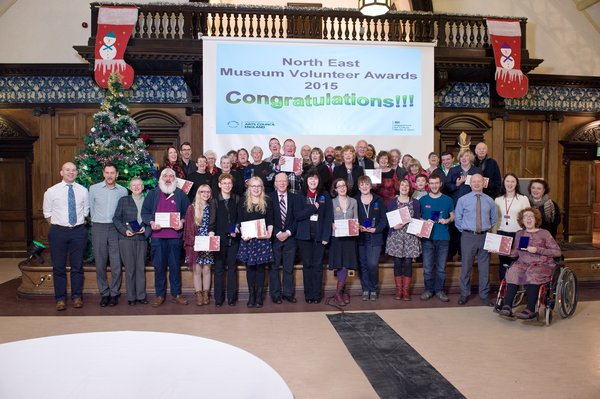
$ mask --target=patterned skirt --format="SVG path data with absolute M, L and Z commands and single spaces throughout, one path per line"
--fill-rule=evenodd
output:
M 248 241 L 241 240 L 240 243 L 237 255 L 237 259 L 242 262 L 252 266 L 257 265 L 272 263 L 273 259 L 273 254 L 271 241 L 266 239 L 258 239 L 254 238 Z
M 394 257 L 417 258 L 421 253 L 421 242 L 419 237 L 406 232 L 407 227 L 406 226 L 399 230 L 391 229 L 390 228 L 387 240 L 386 249 L 387 254 Z

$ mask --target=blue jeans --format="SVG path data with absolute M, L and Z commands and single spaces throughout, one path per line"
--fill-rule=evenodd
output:
M 449 246 L 449 241 L 445 240 L 438 240 L 422 239 L 422 249 L 423 267 L 425 290 L 434 293 L 443 291 L 445 279 L 445 269 Z
M 360 277 L 362 289 L 363 291 L 376 292 L 378 288 L 378 282 L 379 272 L 378 267 L 381 250 L 381 246 L 373 246 L 368 242 L 358 244 L 360 271 Z
M 155 271 L 155 284 L 156 296 L 166 297 L 166 279 L 167 267 L 169 270 L 169 280 L 171 295 L 174 296 L 181 294 L 181 275 L 180 266 L 181 240 L 178 238 L 151 238 L 151 250 L 152 260 Z

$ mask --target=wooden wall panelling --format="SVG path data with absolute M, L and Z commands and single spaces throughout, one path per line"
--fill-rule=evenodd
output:
M 594 192 L 593 215 L 593 231 L 600 231 L 600 170 L 600 161 L 594 161 Z
M 569 208 L 566 213 L 569 220 L 569 240 L 573 242 L 592 242 L 593 212 L 591 212 L 593 204 L 593 191 L 589 184 L 593 180 L 594 168 L 594 163 L 589 161 L 584 161 L 572 160 L 570 167 L 570 177 Z

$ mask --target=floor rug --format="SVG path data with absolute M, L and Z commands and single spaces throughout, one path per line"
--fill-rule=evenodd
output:
M 381 398 L 432 399 L 437 398 L 444 399 L 465 398 L 462 394 L 385 322 L 375 313 L 340 313 L 328 316 L 331 322 L 351 354 L 366 375 L 374 389 Z

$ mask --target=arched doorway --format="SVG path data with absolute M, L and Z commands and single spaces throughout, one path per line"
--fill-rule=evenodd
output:
M 28 246 L 33 239 L 32 204 L 32 179 L 33 143 L 39 138 L 35 136 L 30 136 L 27 131 L 15 122 L 4 116 L 0 116 L 0 179 L 3 183 L 3 187 L 0 191 L 0 257 L 19 257 L 26 255 Z
M 598 151 L 600 144 L 600 119 L 586 124 L 573 131 L 563 140 L 559 141 L 564 148 L 563 156 L 564 176 L 564 217 L 563 221 L 565 241 L 574 242 L 593 242 L 593 229 L 599 230 L 595 225 L 600 223 L 598 215 L 600 208 L 600 197 L 596 189 L 596 180 L 600 175 L 600 165 Z

